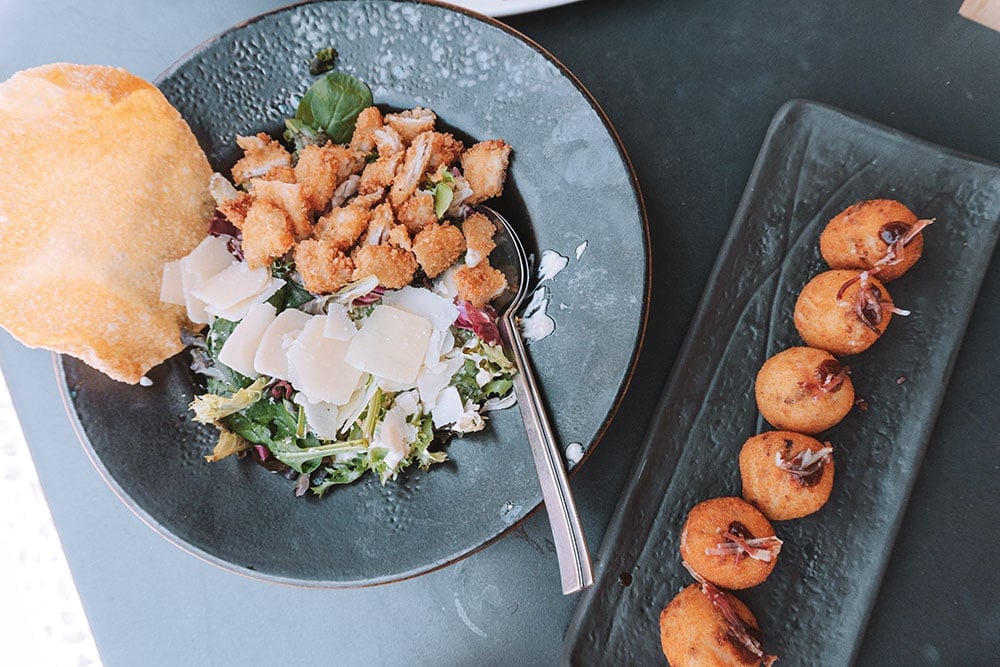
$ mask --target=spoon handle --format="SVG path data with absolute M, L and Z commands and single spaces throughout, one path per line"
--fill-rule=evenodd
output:
M 526 429 L 553 537 L 561 578 L 563 594 L 570 594 L 591 586 L 594 580 L 591 558 L 563 463 L 562 454 L 558 445 L 541 396 L 535 375 L 518 328 L 505 318 L 501 322 L 501 330 L 510 345 L 519 372 L 513 378 L 514 390 Z

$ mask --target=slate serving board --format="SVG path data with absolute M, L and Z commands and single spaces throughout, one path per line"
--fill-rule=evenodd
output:
M 819 436 L 835 446 L 836 476 L 832 498 L 820 512 L 802 519 L 774 524 L 785 544 L 773 574 L 760 586 L 737 594 L 757 614 L 767 651 L 778 655 L 781 665 L 849 664 L 857 650 L 968 321 L 995 244 L 1000 223 L 1000 167 L 938 147 L 839 110 L 798 99 L 784 105 L 773 120 L 737 212 L 626 489 L 600 549 L 597 584 L 584 594 L 569 624 L 562 658 L 566 664 L 663 665 L 657 621 L 661 610 L 691 578 L 682 567 L 678 550 L 680 529 L 690 507 L 710 497 L 741 494 L 737 456 L 744 439 L 769 428 L 758 415 L 753 395 L 753 380 L 764 359 L 787 347 L 801 344 L 792 321 L 793 304 L 803 284 L 826 267 L 818 252 L 818 236 L 829 219 L 855 201 L 880 197 L 900 199 L 921 216 L 938 220 L 925 231 L 924 257 L 907 274 L 887 287 L 897 306 L 913 310 L 912 316 L 894 318 L 884 337 L 865 353 L 846 358 L 858 396 L 868 402 L 868 410 L 854 409 L 843 422 Z

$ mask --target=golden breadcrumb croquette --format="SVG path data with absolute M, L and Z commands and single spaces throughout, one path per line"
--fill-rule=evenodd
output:
M 291 223 L 284 211 L 270 202 L 255 201 L 248 211 L 242 227 L 242 249 L 246 263 L 251 269 L 270 265 L 273 259 L 282 255 L 294 245 L 295 239 Z
M 478 143 L 467 149 L 461 157 L 462 172 L 473 193 L 467 201 L 470 205 L 474 205 L 486 199 L 501 196 L 506 175 L 511 147 L 502 140 L 495 139 Z
M 480 262 L 488 257 L 496 245 L 493 241 L 496 229 L 492 221 L 482 214 L 477 212 L 468 216 L 462 223 L 462 231 L 465 238 L 467 248 L 465 262 L 467 266 L 474 267 Z
M 749 438 L 742 447 L 739 458 L 743 498 L 758 508 L 769 520 L 786 520 L 804 517 L 817 511 L 828 501 L 833 485 L 834 475 L 833 450 L 829 443 L 823 443 L 807 435 L 786 431 L 770 431 Z
M 764 418 L 776 429 L 814 434 L 836 425 L 850 410 L 854 402 L 854 391 L 847 368 L 826 351 L 808 347 L 793 347 L 776 354 L 765 362 L 755 378 L 755 396 L 758 408 Z
M 898 201 L 885 199 L 874 199 L 853 204 L 832 219 L 821 234 L 819 243 L 821 255 L 832 269 L 853 269 L 874 271 L 884 282 L 893 280 L 904 274 L 922 255 L 923 241 L 921 230 L 933 220 L 919 220 L 911 210 Z
M 437 222 L 438 218 L 435 212 L 434 199 L 431 194 L 424 192 L 417 192 L 397 208 L 397 220 L 404 225 L 411 234 L 416 234 L 425 228 Z
M 733 595 L 722 591 L 708 582 L 701 584 L 692 584 L 681 590 L 661 612 L 659 619 L 661 647 L 670 667 L 726 667 L 771 665 L 776 657 L 764 653 L 762 638 L 756 618 L 747 606 Z
M 306 239 L 296 245 L 294 253 L 295 266 L 301 276 L 304 288 L 312 294 L 322 294 L 335 292 L 351 281 L 354 269 L 353 261 L 328 241 L 320 239 Z
M 409 284 L 412 280 L 417 268 L 417 261 L 412 252 L 390 245 L 366 245 L 357 248 L 353 256 L 355 267 L 353 279 L 357 280 L 369 276 L 377 277 L 380 285 L 389 289 L 399 289 Z
M 265 181 L 254 178 L 251 182 L 253 186 L 253 191 L 258 202 L 267 202 L 284 211 L 291 224 L 291 228 L 296 240 L 307 238 L 312 234 L 312 225 L 309 210 L 302 193 L 302 186 L 296 183 L 289 183 L 277 181 Z
M 413 252 L 425 274 L 430 278 L 434 278 L 454 263 L 465 249 L 464 237 L 458 228 L 450 224 L 445 224 L 432 223 L 415 235 L 412 244 Z
M 502 272 L 490 266 L 488 259 L 478 263 L 475 267 L 461 266 L 455 271 L 454 278 L 459 298 L 470 302 L 475 308 L 481 308 L 488 302 L 500 294 L 507 286 L 507 281 Z
M 245 185 L 253 178 L 261 178 L 271 180 L 278 176 L 282 180 L 294 180 L 294 173 L 291 168 L 291 155 L 283 146 L 265 133 L 260 133 L 252 137 L 237 136 L 236 142 L 243 149 L 245 154 L 234 166 L 232 170 L 233 181 L 238 185 Z
M 704 501 L 694 506 L 690 511 L 681 532 L 680 551 L 682 558 L 688 566 L 706 580 L 720 587 L 731 589 L 742 589 L 754 586 L 764 581 L 774 568 L 782 545 L 769 521 L 760 511 L 741 498 L 723 497 Z
M 868 349 L 882 335 L 889 324 L 895 308 L 885 287 L 881 282 L 864 272 L 860 274 L 853 270 L 831 270 L 815 276 L 802 290 L 795 304 L 793 319 L 798 332 L 808 346 L 825 350 L 837 356 L 856 354 Z
M 360 236 L 368 227 L 373 212 L 354 204 L 348 206 L 335 208 L 317 222 L 315 232 L 316 237 L 325 239 L 338 249 L 345 252 L 353 246 Z

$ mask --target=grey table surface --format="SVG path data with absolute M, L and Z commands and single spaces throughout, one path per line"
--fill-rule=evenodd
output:
M 562 60 L 587 86 L 615 124 L 633 161 L 646 202 L 651 232 L 654 283 L 646 341 L 625 403 L 602 442 L 573 481 L 588 537 L 598 546 L 733 214 L 770 118 L 785 100 L 803 97 L 829 103 L 955 149 L 1000 162 L 1000 34 L 958 17 L 959 0 L 754 1 L 679 0 L 589 1 L 504 19 Z M 102 657 L 107 665 L 262 665 L 295 662 L 340 664 L 535 665 L 557 663 L 566 623 L 576 599 L 562 596 L 545 516 L 538 512 L 507 537 L 452 567 L 412 580 L 371 589 L 335 591 L 288 588 L 244 579 L 194 559 L 153 533 L 121 504 L 89 463 L 65 415 L 50 354 L 25 349 L 4 333 L 0 335 L 0 361 Z M 994 333 L 1000 323 L 1000 266 L 988 273 L 899 535 L 859 656 L 859 664 L 994 664 L 1000 652 L 1000 584 L 994 547 L 1000 537 L 1000 468 L 997 447 L 1000 362 Z M 206 38 L 281 2 L 243 1 L 0 1 L 0 79 L 22 68 L 55 61 L 113 63 L 150 79 Z

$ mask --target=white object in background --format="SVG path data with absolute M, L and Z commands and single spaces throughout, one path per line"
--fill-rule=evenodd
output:
M 991 28 L 1000 32 L 1000 0 L 965 0 L 959 9 L 959 13 L 966 18 Z
M 463 7 L 487 15 L 497 17 L 529 12 L 568 4 L 578 0 L 445 0 L 451 4 Z
M 0 536 L 0 657 L 0 665 L 72 665 L 83 667 L 101 664 L 94 641 L 28 451 L 5 384 L 0 375 Z

